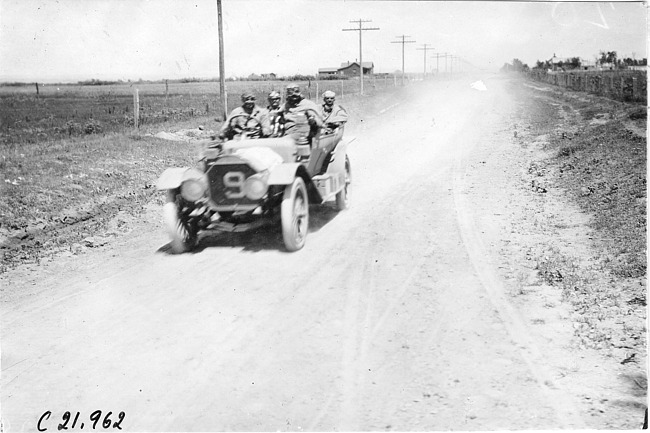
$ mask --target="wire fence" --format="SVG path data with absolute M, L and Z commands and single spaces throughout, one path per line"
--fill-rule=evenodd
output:
M 278 91 L 284 97 L 286 85 L 298 84 L 306 98 L 320 102 L 322 93 L 328 90 L 334 91 L 339 101 L 359 94 L 360 86 L 358 78 L 340 80 L 282 81 L 227 81 L 225 95 L 220 94 L 218 82 L 195 82 L 124 83 L 101 85 L 68 84 L 7 86 L 0 86 L 0 144 L 34 143 L 59 138 L 125 130 L 136 126 L 143 127 L 207 116 L 217 119 L 224 119 L 224 97 L 226 101 L 228 112 L 241 104 L 240 95 L 245 92 L 251 92 L 256 95 L 258 105 L 266 107 L 268 94 L 272 91 Z M 364 95 L 371 95 L 402 84 L 400 77 L 371 75 L 364 78 Z
M 640 102 L 647 102 L 647 71 L 626 70 L 614 71 L 570 71 L 562 72 L 533 70 L 528 73 L 528 77 L 534 80 L 576 91 L 582 91 L 623 101 Z

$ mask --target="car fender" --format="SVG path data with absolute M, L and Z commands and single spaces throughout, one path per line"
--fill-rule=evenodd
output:
M 304 166 L 299 163 L 287 163 L 283 164 L 279 164 L 273 167 L 269 171 L 268 185 L 290 185 L 299 174 L 299 170 L 302 169 L 304 170 Z M 309 179 L 305 179 L 306 181 Z
M 206 175 L 196 168 L 182 167 L 180 168 L 167 168 L 158 179 L 156 183 L 156 188 L 159 190 L 172 190 L 180 187 L 185 180 L 194 179 L 201 179 Z
M 289 163 L 285 164 L 281 164 L 271 168 L 269 171 L 268 185 L 289 185 L 293 183 L 296 177 L 302 177 L 305 183 L 309 197 L 310 203 L 321 203 L 323 199 L 315 186 L 304 165 L 300 163 Z
M 327 174 L 334 174 L 341 173 L 345 172 L 345 162 L 347 151 L 347 147 L 357 138 L 352 138 L 348 139 L 342 139 L 337 145 L 332 154 L 331 159 L 326 171 Z

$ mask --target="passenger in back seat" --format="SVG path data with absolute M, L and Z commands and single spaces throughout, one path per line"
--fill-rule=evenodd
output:
M 321 106 L 321 113 L 325 127 L 327 132 L 331 132 L 337 128 L 342 126 L 348 121 L 348 114 L 344 108 L 337 104 L 335 104 L 335 93 L 328 90 L 322 94 L 324 103 Z

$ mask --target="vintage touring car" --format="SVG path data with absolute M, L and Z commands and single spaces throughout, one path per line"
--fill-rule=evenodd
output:
M 212 140 L 207 143 L 201 161 L 201 168 L 168 168 L 157 181 L 157 188 L 166 192 L 167 200 L 163 210 L 164 223 L 171 239 L 171 249 L 174 254 L 190 251 L 197 246 L 200 231 L 208 230 L 235 231 L 249 230 L 270 222 L 280 223 L 284 245 L 288 251 L 297 251 L 304 246 L 309 227 L 309 205 L 333 201 L 337 210 L 347 209 L 349 203 L 348 190 L 351 179 L 351 169 L 346 147 L 354 140 L 343 138 L 343 127 L 331 131 L 321 132 L 309 142 L 289 136 L 266 138 L 249 138 L 246 130 L 229 141 Z

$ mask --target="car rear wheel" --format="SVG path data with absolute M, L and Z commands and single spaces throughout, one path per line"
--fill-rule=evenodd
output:
M 351 168 L 349 159 L 346 154 L 345 167 L 345 184 L 343 188 L 340 192 L 336 194 L 336 209 L 340 211 L 347 209 L 349 207 L 350 203 L 348 192 L 349 185 L 351 182 Z
M 171 250 L 173 254 L 179 254 L 190 251 L 197 245 L 198 237 L 198 229 L 196 225 L 185 219 L 181 215 L 180 210 L 175 198 L 169 197 L 163 208 L 163 214 L 164 224 L 170 238 Z
M 309 205 L 306 187 L 302 178 L 297 177 L 292 184 L 285 187 L 281 207 L 281 221 L 283 240 L 288 251 L 292 252 L 301 249 L 305 243 L 308 230 L 309 218 Z

